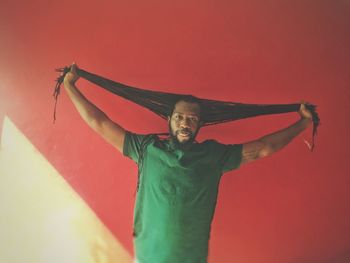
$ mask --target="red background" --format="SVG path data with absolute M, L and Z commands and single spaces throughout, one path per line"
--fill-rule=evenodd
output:
M 8 115 L 93 209 L 121 243 L 132 253 L 132 218 L 136 177 L 136 166 L 105 142 L 84 123 L 63 90 L 58 102 L 57 121 L 53 124 L 53 88 L 56 75 L 54 68 L 67 65 L 74 61 L 82 68 L 132 86 L 170 92 L 191 93 L 200 97 L 248 103 L 294 103 L 303 99 L 318 105 L 321 123 L 314 153 L 309 152 L 301 138 L 311 139 L 311 128 L 297 138 L 287 147 L 273 156 L 242 167 L 238 170 L 225 174 L 221 183 L 218 204 L 213 225 L 209 261 L 223 263 L 237 262 L 252 263 L 307 263 L 350 262 L 349 159 L 349 130 L 350 6 L 347 1 L 312 0 L 308 1 L 251 0 L 229 1 L 225 0 L 131 1 L 22 1 L 2 0 L 0 6 L 0 116 Z M 167 130 L 166 122 L 142 108 L 80 80 L 78 85 L 83 93 L 114 120 L 129 130 L 136 132 L 158 132 Z M 203 128 L 198 139 L 214 138 L 225 143 L 245 142 L 285 127 L 299 119 L 297 113 L 260 117 Z

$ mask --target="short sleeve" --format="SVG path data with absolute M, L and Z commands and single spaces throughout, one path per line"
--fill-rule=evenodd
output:
M 243 144 L 229 144 L 227 145 L 221 144 L 221 150 L 220 159 L 219 161 L 221 165 L 223 174 L 224 173 L 239 168 L 242 160 L 242 152 Z
M 143 142 L 148 135 L 144 135 L 132 133 L 133 132 L 126 131 L 123 148 L 123 155 L 128 157 L 137 163 L 138 163 L 139 158 L 142 148 L 141 146 Z

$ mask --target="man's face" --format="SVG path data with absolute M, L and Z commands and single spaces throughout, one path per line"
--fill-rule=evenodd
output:
M 168 118 L 171 137 L 178 143 L 182 145 L 193 142 L 200 128 L 200 107 L 197 103 L 193 103 L 182 101 L 176 103 L 172 116 Z

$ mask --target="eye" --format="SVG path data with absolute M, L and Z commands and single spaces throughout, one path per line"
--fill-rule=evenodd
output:
M 178 114 L 175 114 L 174 117 L 175 120 L 181 120 L 182 118 L 182 116 Z
M 190 120 L 192 122 L 198 122 L 198 118 L 196 117 L 191 117 Z

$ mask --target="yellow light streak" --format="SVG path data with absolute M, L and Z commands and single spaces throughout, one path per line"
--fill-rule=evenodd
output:
M 115 238 L 83 200 L 45 158 L 17 128 L 9 118 L 5 116 L 1 138 L 0 153 L 0 262 L 13 263 L 115 263 L 132 263 L 131 256 Z

